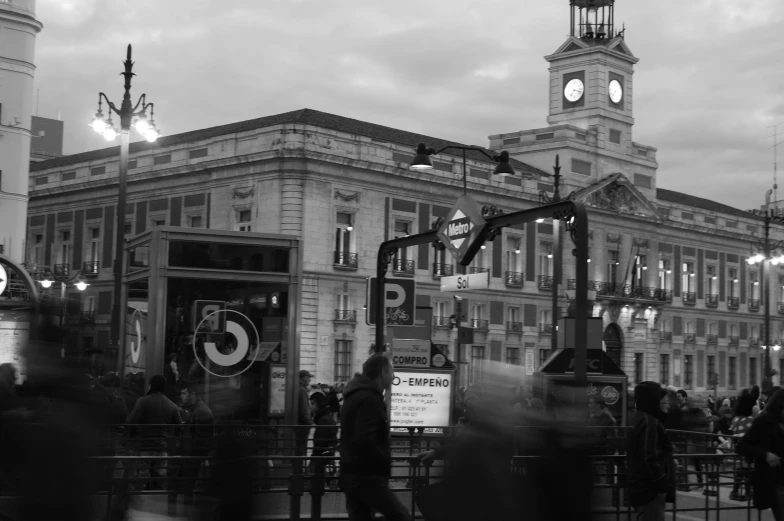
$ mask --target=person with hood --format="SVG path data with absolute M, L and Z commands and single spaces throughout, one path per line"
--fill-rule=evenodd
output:
M 146 457 L 167 457 L 167 425 L 178 425 L 182 424 L 178 407 L 165 396 L 167 382 L 163 375 L 157 374 L 150 377 L 148 394 L 138 399 L 133 409 L 126 419 L 126 423 L 132 425 L 150 425 L 141 430 L 142 439 L 139 446 L 138 456 Z M 151 478 L 150 488 L 155 487 L 158 480 L 157 486 L 160 490 L 166 488 L 164 481 L 167 475 L 167 463 L 165 459 L 142 459 L 138 461 L 139 473 Z
M 391 362 L 385 355 L 375 354 L 364 363 L 362 374 L 354 377 L 347 385 L 344 391 L 344 401 L 341 410 L 341 453 L 340 464 L 341 472 L 340 483 L 346 497 L 346 506 L 350 521 L 372 521 L 374 511 L 381 513 L 389 521 L 411 521 L 411 515 L 397 497 L 389 488 L 389 479 L 391 475 L 391 464 L 390 433 L 384 391 L 389 393 L 395 376 Z
M 637 510 L 639 521 L 663 521 L 665 517 L 665 502 L 674 502 L 675 470 L 672 446 L 668 439 L 664 425 L 669 407 L 666 391 L 657 383 L 648 381 L 638 384 L 633 391 L 637 410 L 632 419 L 627 441 L 627 477 L 629 493 L 629 503 Z
M 315 392 L 310 397 L 310 406 L 312 413 L 313 423 L 315 426 L 313 440 L 312 460 L 310 464 L 312 469 L 315 474 L 323 474 L 324 469 L 328 462 L 325 460 L 315 459 L 319 456 L 329 456 L 334 450 L 337 432 L 335 428 L 336 424 L 328 398 L 323 392 Z
M 781 459 L 784 454 L 784 391 L 778 390 L 767 403 L 765 408 L 753 422 L 751 427 L 739 441 L 737 447 L 738 453 L 754 461 L 754 469 L 752 474 L 753 504 L 759 510 L 772 509 L 775 520 L 780 521 L 784 520 L 784 472 L 782 472 Z

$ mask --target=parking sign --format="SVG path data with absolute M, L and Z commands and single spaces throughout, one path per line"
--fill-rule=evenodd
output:
M 416 283 L 413 279 L 385 278 L 385 301 L 386 325 L 395 326 L 415 326 Z M 371 276 L 368 280 L 367 296 L 368 306 L 366 316 L 367 325 L 376 325 L 376 278 Z

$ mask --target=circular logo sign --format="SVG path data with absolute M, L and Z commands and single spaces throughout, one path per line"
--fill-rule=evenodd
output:
M 132 374 L 136 374 L 139 369 L 139 364 L 143 346 L 142 346 L 145 335 L 143 323 L 143 317 L 141 311 L 137 309 L 135 309 L 131 317 L 131 329 L 130 334 L 132 338 L 130 342 L 130 356 L 132 364 L 130 367 Z
M 618 402 L 620 398 L 620 394 L 618 390 L 611 386 L 605 386 L 601 392 L 601 396 L 607 405 L 612 405 Z
M 255 347 L 258 345 L 259 339 L 258 331 L 253 323 L 246 315 L 234 310 L 218 310 L 206 315 L 197 326 L 196 331 L 200 331 L 204 322 L 220 317 L 213 316 L 222 313 L 227 314 L 225 318 L 226 335 L 210 334 L 198 334 L 199 337 L 204 338 L 203 349 L 203 361 L 202 355 L 197 348 L 197 336 L 194 335 L 193 348 L 196 359 L 203 369 L 214 376 L 227 378 L 241 374 L 251 367 L 256 358 L 258 351 Z M 220 366 L 222 374 L 214 372 L 208 367 Z M 251 348 L 254 348 L 252 357 L 248 358 Z
M 4 292 L 7 286 L 8 276 L 4 266 L 0 263 L 0 294 L 1 296 Z
M 436 367 L 443 367 L 446 362 L 446 357 L 442 354 L 438 353 L 440 354 L 435 354 L 432 359 L 432 364 Z
M 278 362 L 280 357 L 278 352 L 277 351 L 273 351 L 270 356 L 271 360 L 274 362 Z

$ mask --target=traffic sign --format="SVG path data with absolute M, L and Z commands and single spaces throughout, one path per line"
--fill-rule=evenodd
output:
M 481 207 L 467 194 L 460 197 L 453 208 L 449 212 L 437 233 L 439 240 L 449 249 L 460 264 L 464 266 L 469 264 L 485 240 L 485 230 L 487 225 L 482 215 Z
M 441 284 L 440 288 L 441 292 L 470 290 L 477 289 L 487 289 L 489 286 L 489 272 L 483 272 L 481 273 L 473 273 L 471 274 L 443 277 L 439 280 Z
M 416 284 L 414 279 L 390 278 L 385 278 L 385 302 L 386 324 L 394 326 L 415 326 Z M 367 325 L 376 325 L 376 277 L 368 278 L 367 297 L 368 303 L 366 317 Z

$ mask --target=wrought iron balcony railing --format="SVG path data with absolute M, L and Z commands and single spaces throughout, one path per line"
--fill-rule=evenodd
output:
M 554 277 L 550 276 L 540 275 L 538 278 L 538 287 L 540 290 L 547 291 L 552 289 L 553 285 Z
M 452 276 L 454 272 L 454 269 L 452 264 L 433 263 L 433 278 L 437 279 L 438 278 L 446 276 Z
M 759 311 L 760 305 L 760 300 L 758 299 L 749 299 L 748 302 L 748 310 L 751 311 Z
M 739 337 L 737 336 L 729 336 L 728 339 L 728 345 L 737 347 L 739 344 Z
M 449 329 L 452 327 L 452 323 L 450 317 L 434 316 L 433 319 L 433 327 L 440 329 Z
M 522 287 L 524 282 L 523 279 L 523 273 L 508 271 L 505 274 L 505 282 L 506 286 L 513 287 Z
M 393 259 L 393 273 L 397 275 L 413 276 L 415 271 L 415 264 L 413 260 L 397 259 Z
M 672 341 L 672 332 L 670 331 L 659 331 L 659 337 L 660 341 L 664 342 L 668 342 Z
M 759 338 L 757 337 L 749 337 L 748 342 L 749 340 L 749 345 L 753 347 L 758 347 L 759 345 Z
M 81 314 L 81 322 L 84 323 L 94 323 L 95 321 L 95 315 L 94 311 L 82 311 Z
M 718 307 L 719 299 L 719 295 L 717 294 L 706 294 L 705 297 L 705 301 L 706 307 L 714 308 Z
M 708 345 L 716 345 L 718 342 L 718 335 L 714 334 L 707 334 L 706 336 L 706 340 Z
M 339 310 L 335 310 L 335 315 L 334 322 L 352 323 L 356 323 L 356 310 L 343 310 L 337 309 Z
M 345 269 L 356 270 L 358 267 L 358 254 L 349 252 L 335 251 L 334 254 L 334 267 L 340 269 Z
M 554 328 L 552 324 L 539 324 L 538 328 L 539 332 L 539 336 L 552 335 Z
M 82 273 L 86 275 L 99 275 L 99 261 L 84 261 L 82 267 Z
M 608 282 L 594 281 L 588 280 L 588 289 L 596 292 L 597 297 L 622 298 L 631 299 L 650 300 L 662 302 L 672 302 L 672 290 L 668 290 L 660 288 Z M 568 290 L 576 290 L 576 279 L 568 279 Z
M 695 305 L 696 303 L 696 292 L 683 292 L 682 300 L 684 304 L 691 305 Z
M 468 272 L 472 274 L 489 272 L 489 268 L 477 267 L 470 267 Z
M 739 309 L 740 300 L 739 297 L 728 297 L 727 301 L 727 305 L 728 309 L 732 310 L 736 310 Z
M 523 331 L 523 326 L 522 322 L 518 322 L 514 321 L 511 322 L 507 321 L 506 324 L 506 328 L 507 332 L 516 333 L 522 333 Z
M 489 328 L 489 324 L 487 319 L 471 319 L 470 322 L 473 329 L 480 331 L 487 331 Z
M 777 302 L 777 310 L 779 314 L 784 314 L 784 302 Z
M 695 344 L 696 342 L 696 334 L 694 333 L 686 333 L 682 336 L 684 336 L 684 343 L 687 344 Z
M 70 270 L 70 264 L 55 264 L 53 267 L 53 274 L 57 277 L 65 277 L 69 276 Z

